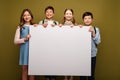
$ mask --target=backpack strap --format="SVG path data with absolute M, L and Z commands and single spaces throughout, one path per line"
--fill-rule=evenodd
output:
M 96 33 L 96 27 L 94 27 L 95 35 Z M 94 43 L 97 48 L 97 45 L 94 41 Z
M 57 25 L 57 23 L 54 19 L 53 23 L 56 25 Z
M 42 20 L 42 24 L 44 24 L 44 20 Z
M 94 27 L 95 35 L 96 33 L 96 28 Z

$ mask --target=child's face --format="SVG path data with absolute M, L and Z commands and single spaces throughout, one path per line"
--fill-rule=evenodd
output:
M 30 13 L 27 11 L 25 11 L 23 15 L 23 18 L 25 22 L 30 22 L 31 18 L 32 20 Z
M 68 21 L 72 20 L 73 16 L 73 13 L 69 10 L 67 10 L 64 15 L 65 19 Z
M 91 25 L 93 20 L 91 16 L 85 16 L 83 20 L 83 23 L 88 26 L 90 26 Z
M 54 15 L 54 14 L 53 10 L 49 9 L 47 10 L 46 10 L 45 14 L 47 19 L 52 19 Z

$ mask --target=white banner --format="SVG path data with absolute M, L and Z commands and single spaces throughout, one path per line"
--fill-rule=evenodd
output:
M 30 33 L 31 35 L 29 47 L 29 70 L 28 74 L 31 75 L 68 75 L 78 76 L 83 75 L 87 76 L 91 75 L 91 33 L 88 31 L 89 27 L 85 27 L 81 28 L 77 26 L 75 26 L 72 28 L 69 26 L 63 26 L 61 27 L 57 26 L 53 27 L 49 26 L 46 28 L 42 28 L 44 27 L 40 25 L 37 27 L 30 26 Z

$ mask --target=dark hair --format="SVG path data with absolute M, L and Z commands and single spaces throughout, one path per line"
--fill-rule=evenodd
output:
M 33 15 L 31 11 L 32 10 L 27 9 L 23 9 L 23 10 L 20 17 L 20 22 L 19 26 L 22 27 L 23 27 L 24 23 L 25 25 L 25 21 L 23 17 L 23 16 L 26 11 L 29 12 L 29 13 L 31 16 L 30 24 L 33 25 L 34 24 L 33 21 Z
M 93 14 L 90 12 L 84 12 L 82 16 L 82 18 L 83 20 L 85 16 L 91 16 L 92 20 L 93 18 Z
M 74 12 L 72 9 L 65 9 L 64 14 L 65 14 L 67 10 L 70 10 L 74 16 Z M 72 22 L 75 26 L 75 24 L 76 23 L 74 17 L 73 18 Z M 62 23 L 63 24 L 64 24 L 66 19 L 65 18 L 64 16 Z
M 53 12 L 54 14 L 54 8 L 52 6 L 48 6 L 45 8 L 45 12 L 49 9 L 51 9 Z

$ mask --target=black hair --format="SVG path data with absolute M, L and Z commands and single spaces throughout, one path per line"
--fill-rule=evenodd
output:
M 49 9 L 51 9 L 53 12 L 54 14 L 54 8 L 52 6 L 48 6 L 45 8 L 45 12 Z
M 83 20 L 85 16 L 91 16 L 92 20 L 93 18 L 93 14 L 90 12 L 84 12 L 82 16 L 82 18 Z

